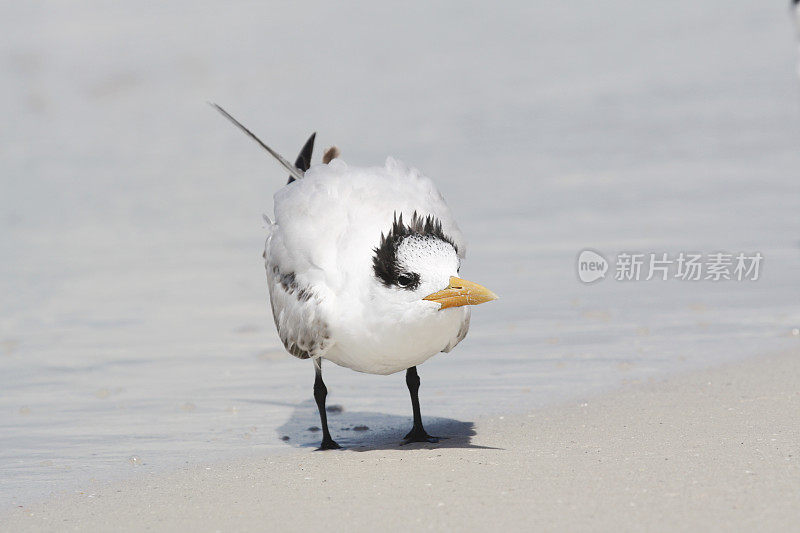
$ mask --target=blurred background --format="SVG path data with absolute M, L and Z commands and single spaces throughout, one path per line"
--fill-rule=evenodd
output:
M 462 274 L 495 290 L 502 300 L 474 309 L 470 335 L 452 354 L 437 356 L 421 367 L 423 414 L 465 421 L 560 401 L 579 401 L 622 383 L 652 380 L 674 372 L 798 346 L 798 261 L 800 254 L 800 97 L 796 72 L 796 42 L 788 2 L 758 0 L 650 3 L 543 0 L 534 2 L 451 2 L 390 5 L 314 2 L 30 2 L 6 4 L 0 24 L 0 106 L 4 122 L 0 137 L 0 504 L 154 469 L 316 445 L 311 365 L 285 355 L 275 332 L 266 297 L 261 213 L 272 213 L 272 195 L 287 179 L 278 166 L 206 104 L 217 101 L 290 160 L 314 130 L 319 150 L 335 143 L 351 166 L 381 165 L 391 154 L 436 180 L 470 242 Z M 757 282 L 578 282 L 574 261 L 585 247 L 613 257 L 619 252 L 761 252 L 765 260 Z M 361 375 L 326 365 L 329 401 L 370 419 L 370 432 L 402 435 L 411 418 L 404 378 Z M 334 416 L 331 429 L 342 444 L 356 446 L 363 433 L 348 439 Z

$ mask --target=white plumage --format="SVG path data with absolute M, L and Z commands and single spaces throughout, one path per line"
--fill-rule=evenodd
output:
M 451 350 L 468 334 L 471 306 L 497 298 L 489 289 L 457 277 L 466 249 L 463 236 L 434 182 L 390 157 L 384 167 L 362 168 L 350 167 L 339 159 L 330 160 L 339 150 L 329 149 L 324 158 L 325 163 L 309 168 L 316 134 L 312 134 L 293 166 L 219 106 L 215 107 L 279 161 L 290 173 L 289 183 L 274 194 L 275 223 L 267 219 L 268 231 L 264 254 L 272 311 L 280 338 L 291 355 L 315 361 L 314 397 L 319 411 L 323 435 L 321 449 L 339 448 L 329 431 L 325 406 L 327 389 L 322 378 L 322 358 L 363 373 L 387 374 L 405 370 L 413 411 L 413 426 L 403 442 L 439 442 L 423 428 L 418 395 L 420 381 L 416 367 L 438 352 Z
M 289 352 L 302 357 L 324 358 L 357 371 L 378 374 L 390 374 L 421 363 L 437 353 L 450 350 L 464 338 L 469 326 L 469 307 L 464 306 L 441 310 L 439 304 L 414 297 L 419 292 L 424 296 L 447 287 L 451 276 L 455 276 L 466 249 L 463 236 L 442 196 L 431 180 L 389 157 L 384 167 L 354 168 L 338 159 L 310 168 L 304 178 L 284 186 L 274 195 L 275 223 L 270 225 L 264 254 L 273 313 L 280 337 Z M 428 274 L 419 290 L 409 294 L 404 289 L 388 289 L 374 278 L 373 257 L 383 235 L 388 233 L 396 217 L 410 221 L 416 212 L 418 219 L 433 215 L 456 246 L 449 258 L 446 249 L 427 255 L 435 264 L 420 262 Z

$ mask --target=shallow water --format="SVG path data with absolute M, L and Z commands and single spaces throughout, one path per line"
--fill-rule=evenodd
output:
M 141 7 L 25 3 L 5 9 L 0 47 L 1 105 L 8 126 L 0 131 L 0 290 L 0 505 L 22 504 L 60 490 L 87 490 L 87 481 L 127 476 L 134 472 L 313 445 L 312 368 L 282 352 L 269 314 L 263 273 L 261 212 L 271 213 L 271 195 L 286 179 L 275 164 L 205 104 L 218 101 L 289 157 L 315 129 L 320 145 L 337 144 L 350 164 L 375 165 L 391 154 L 423 170 L 439 183 L 471 244 L 462 274 L 495 290 L 502 300 L 474 309 L 471 333 L 458 348 L 421 366 L 423 413 L 467 424 L 477 416 L 523 410 L 561 400 L 577 400 L 623 383 L 788 347 L 800 343 L 798 309 L 800 110 L 791 21 L 782 4 L 680 1 L 656 6 L 616 0 L 612 3 L 547 1 L 500 8 L 482 3 L 408 7 L 252 5 L 224 10 L 189 2 Z M 762 278 L 755 282 L 603 281 L 584 286 L 576 276 L 575 257 L 586 247 L 613 257 L 619 252 L 762 252 Z M 362 419 L 368 434 L 402 435 L 411 417 L 403 376 L 366 376 L 326 365 L 329 401 L 346 409 L 331 425 L 345 444 L 359 445 L 354 426 Z

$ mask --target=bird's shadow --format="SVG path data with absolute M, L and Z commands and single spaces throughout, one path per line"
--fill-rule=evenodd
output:
M 417 443 L 403 444 L 403 437 L 412 427 L 412 417 L 370 412 L 351 412 L 337 405 L 329 405 L 327 411 L 329 429 L 334 440 L 344 448 L 354 451 L 366 451 L 394 449 L 399 450 L 455 448 L 470 449 L 499 449 L 485 446 L 473 445 L 470 440 L 476 435 L 473 422 L 437 417 L 423 417 L 424 426 L 428 433 L 441 438 L 438 443 Z M 287 445 L 304 448 L 318 448 L 322 437 L 319 417 L 316 404 L 310 400 L 296 405 L 289 419 L 277 429 L 278 435 Z

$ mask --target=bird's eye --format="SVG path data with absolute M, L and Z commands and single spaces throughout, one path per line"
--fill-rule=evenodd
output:
M 406 287 L 410 285 L 414 282 L 414 279 L 412 275 L 408 274 L 402 274 L 398 276 L 398 284 L 402 287 Z

